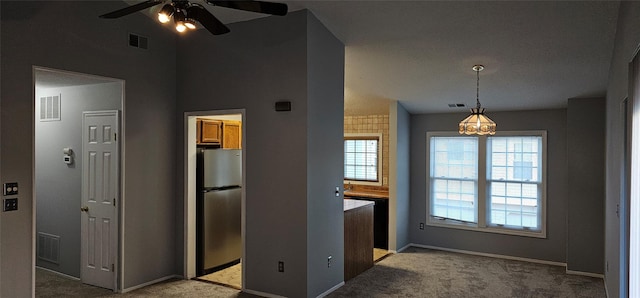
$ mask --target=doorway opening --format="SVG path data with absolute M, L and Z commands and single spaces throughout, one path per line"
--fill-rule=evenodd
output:
M 121 265 L 120 252 L 120 221 L 122 194 L 119 186 L 121 182 L 120 135 L 121 120 L 119 114 L 124 105 L 124 81 L 116 79 L 41 67 L 33 67 L 34 102 L 33 106 L 34 120 L 34 222 L 35 230 L 33 236 L 36 279 L 35 292 L 55 293 L 55 283 L 64 283 L 65 287 L 72 286 L 93 288 L 97 291 L 116 292 L 120 290 Z M 98 123 L 88 123 L 86 115 L 99 110 L 104 115 Z M 104 239 L 104 246 L 89 247 L 89 236 Z M 100 151 L 93 150 L 86 152 L 87 145 L 94 141 L 103 147 Z M 100 179 L 86 179 L 94 169 L 100 173 Z M 98 203 L 108 208 L 87 206 L 91 203 Z M 110 171 L 98 171 L 90 165 L 95 165 Z
M 185 186 L 184 217 L 184 251 L 185 277 L 227 286 L 240 290 L 244 289 L 244 273 L 246 269 L 243 265 L 245 253 L 245 167 L 245 113 L 243 109 L 235 110 L 203 111 L 185 113 L 184 137 Z

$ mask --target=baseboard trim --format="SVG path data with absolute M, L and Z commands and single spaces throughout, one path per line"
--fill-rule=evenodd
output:
M 567 268 L 566 272 L 567 274 L 584 276 L 604 279 L 604 275 L 602 274 L 593 273 L 587 272 L 578 271 L 568 270 Z
M 399 253 L 403 251 L 412 246 L 411 242 L 410 244 L 408 244 L 401 248 L 396 251 L 391 251 L 394 253 Z
M 607 286 L 607 282 L 606 275 L 604 275 L 603 279 L 604 283 L 605 293 L 605 297 L 607 298 L 611 297 L 609 295 L 608 287 Z
M 46 268 L 38 266 L 34 266 L 38 269 L 40 269 L 54 274 L 73 280 L 78 281 L 82 280 L 80 278 L 72 276 L 56 271 Z
M 178 279 L 182 279 L 184 278 L 180 275 L 170 275 L 141 284 L 131 287 L 122 289 L 121 293 L 125 293 L 133 291 L 147 286 L 162 282 L 171 279 L 175 278 Z
M 322 298 L 328 295 L 344 285 L 345 283 L 344 281 L 338 284 L 326 291 L 317 296 L 316 298 Z
M 257 291 L 246 289 L 245 289 L 241 291 L 243 292 L 259 296 L 270 298 L 287 298 L 284 296 L 282 296 L 264 292 Z
M 566 269 L 566 263 L 535 259 L 496 254 L 476 252 L 472 251 L 455 249 L 433 246 L 428 245 L 424 245 L 412 243 L 410 246 L 445 251 L 473 255 L 489 257 L 503 259 L 519 261 L 549 265 L 565 267 Z

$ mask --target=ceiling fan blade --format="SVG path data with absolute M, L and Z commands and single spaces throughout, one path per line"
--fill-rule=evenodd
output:
M 154 6 L 158 4 L 163 3 L 163 1 L 157 0 L 149 0 L 144 2 L 143 2 L 121 9 L 108 13 L 99 16 L 100 18 L 104 18 L 111 19 L 118 18 L 126 15 L 131 14 L 144 9 Z
M 247 0 L 235 1 L 210 0 L 206 0 L 206 2 L 212 5 L 253 12 L 282 16 L 286 15 L 288 11 L 288 7 L 286 4 L 269 2 L 263 1 L 251 1 Z
M 219 35 L 224 34 L 230 32 L 230 29 L 208 11 L 205 8 L 195 5 L 187 8 L 187 16 L 197 21 L 210 32 L 215 35 Z

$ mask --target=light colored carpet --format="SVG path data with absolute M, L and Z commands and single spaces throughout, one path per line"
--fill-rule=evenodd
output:
M 250 294 L 242 293 L 238 290 L 205 282 L 190 280 L 177 280 L 175 279 L 145 287 L 128 293 L 122 294 L 115 293 L 110 290 L 83 284 L 79 281 L 66 278 L 57 274 L 40 269 L 36 269 L 36 293 L 35 297 L 49 297 L 53 298 L 70 297 L 82 297 L 84 298 L 95 297 L 190 297 L 235 298 L 249 298 L 260 297 Z
M 546 265 L 445 252 L 411 247 L 401 253 L 389 255 L 369 270 L 347 282 L 344 286 L 331 293 L 328 297 L 410 297 L 443 298 L 472 297 L 476 298 L 527 297 L 531 298 L 544 297 L 579 297 L 598 298 L 605 297 L 604 285 L 602 279 L 566 274 L 564 267 Z M 36 273 L 36 297 L 187 297 L 244 298 L 258 297 L 227 287 L 194 280 L 173 280 L 149 286 L 124 294 L 115 294 L 111 291 L 81 284 L 79 281 L 72 280 L 38 269 Z
M 411 247 L 401 253 L 392 255 L 377 263 L 373 268 L 354 278 L 329 296 L 334 298 L 341 297 L 436 297 L 441 298 L 472 297 L 476 298 L 525 297 L 605 297 L 603 279 L 566 274 L 563 267 L 468 255 Z

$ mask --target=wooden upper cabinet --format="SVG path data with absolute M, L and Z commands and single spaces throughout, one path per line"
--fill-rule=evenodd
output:
M 222 121 L 218 120 L 200 119 L 201 123 L 200 128 L 200 143 L 220 143 L 222 139 Z
M 241 149 L 241 130 L 242 132 L 241 125 L 241 121 L 236 121 L 227 120 L 223 121 L 222 128 L 223 131 L 222 136 L 222 148 L 231 149 Z
M 241 121 L 223 120 L 216 120 L 201 118 L 196 118 L 196 143 L 205 145 L 212 144 L 221 145 L 221 148 L 230 149 L 241 149 L 241 140 L 242 126 Z

